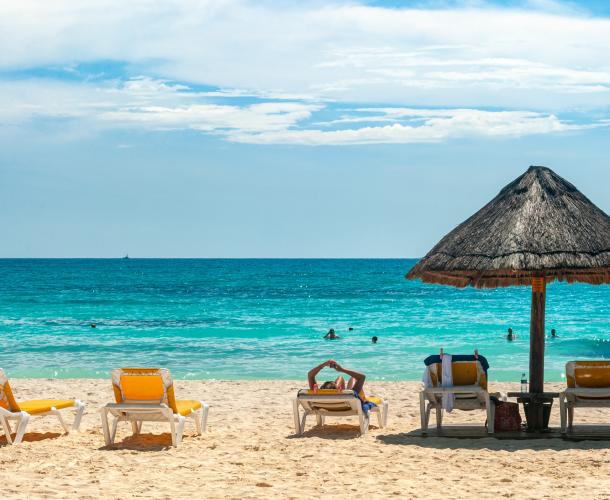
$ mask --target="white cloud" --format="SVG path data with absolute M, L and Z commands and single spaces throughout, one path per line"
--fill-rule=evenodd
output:
M 273 2 L 246 0 L 174 0 L 146 1 L 92 0 L 87 2 L 26 0 L 0 3 L 0 70 L 14 72 L 0 79 L 0 122 L 14 126 L 45 118 L 85 122 L 94 130 L 120 127 L 153 130 L 197 130 L 233 141 L 250 143 L 337 144 L 404 143 L 438 141 L 461 137 L 512 136 L 553 133 L 607 125 L 604 121 L 610 99 L 610 19 L 595 18 L 551 0 L 527 0 L 520 9 L 498 9 L 479 2 L 466 2 L 462 8 L 428 9 L 392 9 L 334 2 L 285 2 L 280 10 Z M 80 63 L 121 60 L 130 71 L 148 75 L 131 78 L 105 72 L 103 63 L 94 74 L 82 74 Z M 71 73 L 72 80 L 33 78 L 17 70 L 52 65 Z M 562 117 L 573 110 L 597 117 L 586 125 L 570 123 Z M 218 90 L 198 91 L 198 83 Z
M 113 60 L 124 61 L 171 81 L 186 81 L 265 95 L 278 93 L 349 102 L 391 103 L 401 105 L 482 107 L 487 106 L 556 110 L 607 105 L 610 95 L 610 19 L 595 18 L 548 0 L 531 0 L 519 9 L 501 9 L 487 6 L 482 2 L 466 2 L 466 7 L 439 9 L 393 9 L 338 2 L 284 2 L 279 9 L 277 3 L 248 0 L 177 0 L 149 1 L 92 0 L 87 2 L 23 0 L 16 2 L 2 2 L 0 9 L 0 45 L 3 49 L 0 68 L 15 69 L 43 65 L 69 66 L 82 61 Z
M 176 107 L 156 106 L 133 107 L 101 113 L 98 118 L 114 125 L 125 126 L 139 126 L 155 130 L 178 130 L 191 129 L 205 132 L 224 131 L 235 129 L 247 133 L 255 133 L 284 130 L 311 116 L 312 111 L 318 110 L 317 106 L 298 103 L 265 103 L 243 106 L 208 104 L 194 104 Z
M 463 137 L 513 136 L 554 133 L 594 126 L 607 126 L 603 122 L 587 125 L 576 125 L 561 120 L 553 114 L 528 111 L 495 111 L 472 109 L 435 109 L 392 107 L 376 107 L 344 109 L 341 117 L 312 124 L 313 118 L 320 111 L 330 114 L 323 103 L 292 101 L 270 101 L 245 104 L 209 102 L 209 92 L 196 92 L 183 85 L 177 85 L 163 81 L 140 77 L 123 83 L 115 82 L 98 85 L 32 80 L 18 85 L 14 82 L 0 84 L 0 121 L 5 124 L 19 124 L 38 119 L 59 119 L 83 122 L 93 129 L 142 129 L 152 131 L 195 130 L 220 136 L 229 141 L 256 144 L 338 145 L 383 143 L 412 143 L 431 142 Z
M 516 136 L 553 133 L 579 129 L 586 126 L 569 124 L 561 121 L 556 116 L 533 112 L 505 111 L 489 111 L 470 109 L 447 109 L 443 110 L 421 109 L 405 109 L 378 116 L 367 117 L 367 121 L 381 121 L 385 118 L 398 115 L 408 122 L 379 126 L 368 126 L 357 128 L 334 130 L 309 129 L 273 131 L 256 134 L 239 132 L 230 134 L 230 139 L 239 142 L 263 144 L 284 143 L 307 145 L 335 145 L 389 143 L 387 144 L 434 142 L 455 138 L 489 136 Z

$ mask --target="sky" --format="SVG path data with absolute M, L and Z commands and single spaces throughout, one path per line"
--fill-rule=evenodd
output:
M 162 0 L 0 1 L 0 257 L 190 257 L 420 257 L 446 233 L 477 210 L 531 165 L 547 165 L 569 180 L 602 209 L 610 213 L 608 144 L 610 129 L 610 2 L 537 0 L 469 1 L 370 1 Z

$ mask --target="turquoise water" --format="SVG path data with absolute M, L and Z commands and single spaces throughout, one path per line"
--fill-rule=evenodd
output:
M 40 260 L 0 260 L 0 365 L 13 377 L 106 377 L 113 366 L 168 366 L 178 379 L 249 379 L 270 378 L 303 379 L 309 367 L 331 357 L 347 366 L 362 369 L 371 379 L 384 380 L 420 379 L 424 357 L 444 347 L 446 352 L 467 353 L 476 347 L 491 361 L 490 379 L 517 381 L 528 366 L 530 289 L 523 287 L 482 291 L 408 282 L 403 276 L 416 261 L 412 260 L 165 260 L 44 259 Z M 610 357 L 610 286 L 552 284 L 548 289 L 547 328 L 556 328 L 560 337 L 547 343 L 546 380 L 561 380 L 564 363 L 573 358 Z M 328 342 L 321 338 L 332 326 L 343 339 Z M 518 338 L 513 344 L 503 340 L 507 326 L 512 326 Z M 377 346 L 370 342 L 373 335 L 380 337 Z

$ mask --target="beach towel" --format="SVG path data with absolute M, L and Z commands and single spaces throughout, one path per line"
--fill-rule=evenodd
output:
M 361 403 L 362 409 L 366 415 L 367 413 L 368 415 L 368 411 L 377 406 L 377 404 L 369 399 L 367 398 L 363 398 L 361 394 L 354 390 L 353 392 L 360 401 Z
M 433 387 L 433 385 L 430 373 L 430 370 L 427 365 L 423 373 L 422 382 L 425 390 Z
M 449 388 L 453 386 L 452 373 L 452 355 L 448 354 L 444 354 L 442 358 L 442 388 Z M 442 399 L 442 406 L 447 412 L 451 412 L 454 406 L 455 394 L 443 394 Z

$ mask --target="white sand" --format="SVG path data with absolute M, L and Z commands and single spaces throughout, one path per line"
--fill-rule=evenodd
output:
M 203 399 L 210 403 L 209 433 L 197 438 L 189 426 L 179 449 L 171 448 L 166 426 L 144 423 L 143 435 L 131 439 L 129 424 L 121 424 L 115 449 L 105 448 L 97 408 L 113 399 L 109 380 L 12 380 L 17 399 L 48 397 L 77 397 L 88 405 L 80 434 L 60 435 L 58 424 L 54 418 L 33 419 L 23 445 L 9 447 L 0 436 L 0 492 L 4 498 L 47 497 L 65 498 L 204 497 L 208 498 L 331 497 L 480 498 L 512 497 L 519 498 L 610 498 L 610 442 L 587 441 L 567 442 L 559 439 L 523 441 L 518 440 L 423 438 L 408 435 L 420 426 L 416 382 L 370 383 L 369 392 L 379 393 L 390 401 L 389 427 L 381 430 L 373 426 L 369 434 L 359 439 L 355 418 L 348 420 L 328 419 L 326 428 L 314 429 L 312 418 L 304 437 L 294 438 L 291 400 L 302 383 L 283 381 L 177 382 L 178 398 Z M 470 422 L 484 424 L 484 412 L 455 412 L 447 416 L 444 423 Z M 577 422 L 610 422 L 610 412 L 577 410 Z M 516 390 L 516 385 L 493 384 L 490 390 Z M 554 406 L 553 423 L 558 423 L 558 411 Z

